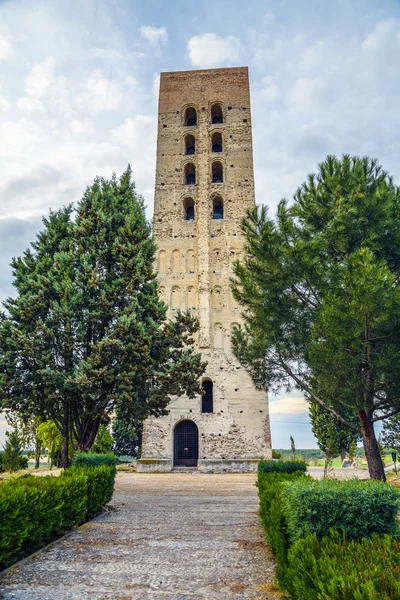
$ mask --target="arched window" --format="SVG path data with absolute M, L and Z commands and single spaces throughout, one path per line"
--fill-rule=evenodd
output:
M 194 251 L 191 249 L 189 249 L 186 254 L 186 273 L 191 274 L 193 274 L 195 270 L 195 260 Z
M 187 288 L 186 301 L 186 306 L 187 310 L 196 310 L 196 298 L 195 289 L 192 285 Z
M 222 219 L 224 218 L 224 214 L 223 199 L 218 196 L 217 196 L 213 198 L 213 219 Z
M 222 137 L 221 133 L 217 132 L 214 132 L 212 136 L 212 151 L 213 153 L 222 152 Z
M 193 221 L 195 218 L 195 211 L 194 202 L 192 198 L 185 198 L 184 201 L 184 208 L 185 220 L 189 221 Z
M 185 167 L 185 184 L 187 185 L 191 185 L 196 183 L 196 176 L 195 165 L 192 163 L 188 163 Z
M 218 161 L 216 161 L 212 163 L 212 182 L 215 183 L 223 183 L 223 170 L 222 163 Z
M 211 108 L 211 114 L 212 124 L 219 124 L 223 123 L 223 114 L 221 106 L 218 104 L 214 104 Z
M 197 115 L 196 110 L 192 107 L 188 107 L 185 112 L 185 125 L 188 126 L 196 126 L 197 124 Z
M 194 155 L 195 153 L 195 138 L 193 135 L 189 134 L 185 136 L 185 154 L 188 155 Z
M 210 380 L 205 380 L 201 383 L 204 390 L 204 394 L 202 396 L 201 413 L 213 413 L 213 382 Z
M 215 323 L 214 328 L 214 349 L 223 349 L 224 347 L 224 331 L 223 327 L 221 323 Z
M 182 305 L 181 306 L 182 297 L 181 290 L 179 286 L 174 286 L 171 291 L 171 300 L 170 305 L 172 309 L 181 309 Z
M 167 256 L 166 251 L 162 250 L 159 252 L 158 259 L 158 269 L 159 273 L 165 273 L 167 270 Z
M 180 273 L 181 271 L 181 251 L 177 249 L 172 251 L 171 260 L 172 273 Z

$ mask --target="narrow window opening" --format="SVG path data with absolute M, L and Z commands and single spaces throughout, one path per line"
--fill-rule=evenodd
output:
M 189 221 L 193 221 L 195 218 L 195 211 L 194 202 L 192 198 L 187 198 L 184 200 L 185 220 Z
M 215 132 L 212 136 L 212 152 L 222 152 L 223 147 L 222 146 L 222 137 L 221 133 L 217 132 Z
M 201 384 L 204 390 L 204 394 L 202 396 L 202 400 L 201 413 L 213 413 L 213 382 L 210 380 L 206 380 Z
M 197 124 L 197 115 L 196 110 L 192 107 L 190 107 L 186 109 L 185 116 L 185 125 L 188 126 L 196 126 Z
M 189 134 L 185 138 L 185 151 L 186 155 L 194 155 L 195 153 L 195 138 L 194 136 Z
M 224 217 L 224 213 L 223 202 L 222 198 L 216 196 L 213 200 L 213 219 L 223 219 Z
M 223 115 L 221 106 L 218 104 L 214 104 L 211 109 L 211 114 L 212 124 L 222 124 L 223 122 Z
M 188 163 L 185 167 L 185 181 L 186 185 L 191 185 L 196 183 L 196 176 L 195 165 L 192 163 Z
M 222 163 L 218 161 L 219 162 L 214 162 L 212 165 L 212 182 L 215 183 L 223 183 L 223 170 Z

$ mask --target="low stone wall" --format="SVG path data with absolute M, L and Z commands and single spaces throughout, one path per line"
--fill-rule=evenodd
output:
M 137 473 L 145 473 L 152 472 L 156 473 L 169 472 L 172 470 L 172 461 L 169 459 L 142 458 L 137 461 Z
M 261 459 L 199 459 L 197 470 L 202 473 L 241 473 L 256 472 L 259 463 Z M 137 461 L 137 472 L 142 473 L 155 472 L 153 473 L 171 472 L 173 468 L 172 461 L 169 459 L 144 458 Z
M 198 464 L 198 471 L 206 473 L 236 473 L 257 472 L 258 463 L 259 463 L 261 459 L 199 459 Z

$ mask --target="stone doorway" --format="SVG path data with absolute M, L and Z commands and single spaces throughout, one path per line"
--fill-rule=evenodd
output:
M 192 420 L 183 420 L 176 425 L 174 431 L 174 466 L 189 467 L 197 467 L 198 461 L 198 446 L 199 438 L 197 425 Z

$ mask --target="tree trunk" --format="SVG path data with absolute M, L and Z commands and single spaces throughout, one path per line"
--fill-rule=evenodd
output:
M 94 442 L 100 426 L 101 422 L 101 417 L 94 419 L 90 417 L 86 417 L 83 421 L 79 433 L 79 450 L 83 452 L 89 452 Z
M 37 440 L 36 439 L 35 452 L 35 464 L 34 468 L 39 470 L 40 464 L 41 447 L 41 443 Z
M 341 447 L 340 451 L 341 461 L 342 463 L 346 458 L 346 448 L 342 447 Z
M 62 466 L 64 469 L 70 467 L 69 454 L 69 413 L 68 400 L 64 398 L 63 407 L 64 411 L 63 417 L 62 440 L 63 440 L 61 456 L 62 462 Z
M 368 464 L 368 468 L 370 476 L 373 479 L 386 481 L 385 471 L 382 462 L 378 444 L 376 438 L 373 424 L 370 418 L 364 409 L 358 412 L 362 428 L 362 434 L 364 450 Z

